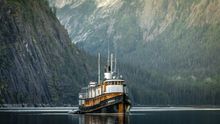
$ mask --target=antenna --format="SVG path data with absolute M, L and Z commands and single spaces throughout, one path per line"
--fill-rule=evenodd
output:
M 114 64 L 115 68 L 114 66 L 114 71 L 117 75 L 117 42 L 115 45 L 115 66 Z
M 111 66 L 110 69 L 111 67 L 111 72 L 113 72 L 113 54 L 111 52 Z
M 116 74 L 117 68 L 117 63 L 116 52 L 115 55 L 115 64 L 114 71 Z
M 110 56 L 109 43 L 109 39 L 108 42 L 108 51 L 107 55 L 108 53 L 107 64 L 107 72 L 111 71 L 109 70 L 110 62 Z
M 108 41 L 108 60 L 107 63 L 109 67 L 109 39 Z
M 98 53 L 98 83 L 102 82 L 100 80 L 100 53 Z

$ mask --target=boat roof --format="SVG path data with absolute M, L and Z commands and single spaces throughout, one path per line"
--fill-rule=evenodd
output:
M 105 80 L 104 82 L 108 82 L 115 81 L 125 81 L 121 79 L 107 79 L 109 80 Z

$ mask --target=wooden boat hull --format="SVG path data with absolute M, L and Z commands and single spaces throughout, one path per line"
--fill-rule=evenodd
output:
M 79 106 L 79 113 L 108 113 L 126 113 L 130 111 L 131 105 L 130 99 L 129 99 L 127 95 L 124 94 L 124 95 L 117 96 L 112 98 L 101 101 L 100 103 L 95 105 L 86 107 L 84 106 Z

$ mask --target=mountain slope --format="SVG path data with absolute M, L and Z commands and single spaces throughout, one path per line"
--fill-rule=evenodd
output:
M 114 50 L 117 46 L 118 48 L 119 55 L 124 57 L 120 60 L 131 60 L 135 56 L 145 58 L 144 65 L 142 61 L 138 62 L 132 62 L 131 65 L 139 64 L 143 65 L 147 69 L 172 71 L 174 64 L 175 69 L 184 68 L 191 66 L 208 69 L 205 61 L 217 57 L 214 55 L 218 50 L 219 46 L 216 46 L 219 30 L 219 22 L 218 18 L 219 4 L 218 0 L 211 1 L 205 0 L 190 1 L 186 2 L 182 0 L 173 1 L 159 0 L 150 0 L 144 1 L 138 0 L 134 2 L 123 0 L 109 0 L 104 2 L 99 0 L 91 1 L 75 0 L 77 1 L 67 2 L 64 1 L 60 9 L 58 9 L 57 14 L 61 22 L 68 30 L 73 42 L 77 43 L 79 47 L 83 48 L 85 50 L 93 53 L 97 53 L 97 51 L 103 51 L 106 47 L 109 41 Z M 202 62 L 201 65 L 196 63 L 198 61 Z M 213 62 L 208 65 L 212 65 L 217 62 Z M 205 57 L 200 58 L 204 53 Z M 212 58 L 207 55 L 213 55 Z M 144 56 L 140 54 L 144 52 Z
M 47 1 L 43 0 L 1 0 L 0 3 L 0 93 L 1 103 L 14 104 L 18 103 L 29 104 L 58 104 L 56 105 L 65 104 L 77 104 L 78 92 L 80 87 L 91 77 L 90 68 L 84 61 L 86 60 L 85 55 L 83 54 L 72 44 L 66 31 L 61 25 L 52 11 L 49 7 Z
M 134 80 L 128 76 L 128 78 L 139 85 L 146 84 L 143 89 L 134 84 L 132 90 L 136 97 L 136 102 L 150 104 L 154 103 L 179 104 L 219 104 L 219 88 L 220 58 L 218 54 L 220 49 L 219 41 L 220 25 L 219 16 L 220 0 L 190 0 L 186 1 L 182 0 L 138 0 L 134 1 L 130 0 L 68 0 L 50 1 L 51 5 L 57 7 L 57 15 L 62 24 L 64 24 L 73 42 L 80 48 L 94 55 L 101 50 L 107 56 L 108 43 L 112 52 L 117 49 L 118 56 L 120 56 L 119 61 L 127 65 L 132 68 L 141 69 L 140 71 L 127 73 L 130 75 L 137 73 L 138 79 Z M 153 79 L 158 79 L 151 81 L 144 77 L 148 75 L 157 75 Z M 167 102 L 161 102 L 160 99 L 167 99 Z M 59 2 L 63 3 L 57 6 Z M 141 73 L 149 73 L 145 75 Z

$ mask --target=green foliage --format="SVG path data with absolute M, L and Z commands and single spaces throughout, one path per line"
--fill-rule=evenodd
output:
M 4 98 L 4 93 L 6 90 L 7 82 L 3 81 L 5 80 L 0 79 L 0 105 L 4 103 L 4 102 L 5 96 Z
M 0 43 L 0 71 L 2 71 L 10 67 L 11 65 L 12 67 L 12 61 L 11 63 L 10 59 L 13 59 L 9 57 L 10 53 L 9 52 L 11 44 L 7 45 L 3 43 Z

